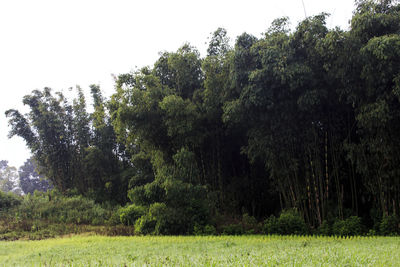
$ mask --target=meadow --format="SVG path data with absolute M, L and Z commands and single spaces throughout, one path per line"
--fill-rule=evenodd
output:
M 122 237 L 88 236 L 83 235 L 36 241 L 8 241 L 0 242 L 0 260 L 1 266 L 400 266 L 400 237 L 352 237 L 348 238 L 336 237 L 274 236 L 144 236 Z

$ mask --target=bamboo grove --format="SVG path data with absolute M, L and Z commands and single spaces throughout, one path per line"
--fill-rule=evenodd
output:
M 116 91 L 108 101 L 103 98 L 97 85 L 91 87 L 94 106 L 92 114 L 86 111 L 86 101 L 82 90 L 78 89 L 78 98 L 71 103 L 60 93 L 55 94 L 48 88 L 34 91 L 22 100 L 31 110 L 24 116 L 14 109 L 6 112 L 11 128 L 10 134 L 24 137 L 42 173 L 61 191 L 75 190 L 100 202 L 113 201 L 122 204 L 131 203 L 150 208 L 154 214 L 161 210 L 167 210 L 181 221 L 189 217 L 201 223 L 216 214 L 238 215 L 247 213 L 260 219 L 290 208 L 296 208 L 310 226 L 317 227 L 330 217 L 343 218 L 354 215 L 361 216 L 369 226 L 384 216 L 400 213 L 400 5 L 394 1 L 363 1 L 357 2 L 349 30 L 328 29 L 326 25 L 327 13 L 309 17 L 290 30 L 288 18 L 276 19 L 260 39 L 244 32 L 231 48 L 225 29 L 219 28 L 212 34 L 206 56 L 202 57 L 194 47 L 185 44 L 175 52 L 162 52 L 154 65 L 115 77 Z

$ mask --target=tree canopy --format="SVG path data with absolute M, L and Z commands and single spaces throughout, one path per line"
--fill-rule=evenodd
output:
M 186 43 L 175 52 L 162 52 L 153 67 L 146 67 L 116 77 L 115 85 L 116 91 L 109 100 L 105 99 L 97 85 L 90 86 L 94 112 L 87 113 L 85 97 L 81 88 L 77 88 L 78 97 L 70 103 L 63 95 L 48 88 L 34 91 L 23 99 L 24 104 L 29 106 L 30 112 L 24 116 L 14 109 L 6 112 L 11 127 L 10 136 L 17 135 L 23 137 L 32 152 L 40 174 L 46 177 L 61 191 L 76 190 L 99 201 L 112 201 L 132 205 L 138 229 L 155 233 L 186 233 L 197 224 L 203 225 L 213 216 L 220 214 L 249 214 L 258 218 L 264 218 L 285 209 L 296 208 L 310 226 L 317 227 L 332 217 L 345 218 L 353 215 L 362 216 L 371 226 L 384 216 L 398 213 L 400 209 L 400 55 L 400 5 L 395 1 L 378 1 L 362 0 L 358 2 L 348 31 L 326 28 L 327 14 L 323 13 L 301 21 L 293 31 L 288 28 L 288 18 L 277 18 L 260 39 L 245 32 L 236 38 L 234 46 L 230 46 L 225 29 L 219 28 L 211 35 L 207 54 L 203 59 L 195 48 Z

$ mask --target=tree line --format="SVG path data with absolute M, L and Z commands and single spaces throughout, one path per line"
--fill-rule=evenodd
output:
M 98 201 L 131 205 L 137 227 L 163 232 L 182 233 L 196 225 L 204 225 L 217 215 L 226 214 L 237 216 L 245 213 L 260 219 L 294 207 L 311 227 L 318 227 L 331 218 L 361 217 L 369 227 L 384 217 L 400 213 L 400 4 L 390 0 L 377 1 L 357 0 L 349 30 L 327 29 L 325 13 L 305 19 L 290 31 L 288 18 L 275 19 L 261 38 L 245 33 L 238 36 L 232 48 L 225 29 L 219 28 L 212 34 L 206 56 L 202 58 L 197 49 L 186 43 L 175 52 L 162 52 L 152 67 L 144 67 L 131 73 L 122 74 L 115 78 L 115 93 L 107 101 L 96 84 L 90 87 L 93 101 L 93 112 L 87 112 L 86 100 L 81 88 L 77 87 L 78 97 L 70 103 L 63 95 L 48 88 L 34 91 L 23 99 L 24 104 L 29 106 L 30 112 L 24 115 L 16 110 L 6 111 L 11 129 L 10 136 L 20 135 L 31 150 L 39 173 L 47 178 L 61 192 L 75 191 Z
M 24 164 L 20 166 L 18 170 L 13 166 L 9 166 L 8 161 L 4 160 L 0 160 L 0 191 L 5 192 L 10 192 L 14 193 L 18 195 L 32 193 L 36 190 L 38 191 L 45 192 L 52 189 L 53 187 L 45 177 L 41 176 L 36 172 L 36 167 L 33 159 L 27 159 Z

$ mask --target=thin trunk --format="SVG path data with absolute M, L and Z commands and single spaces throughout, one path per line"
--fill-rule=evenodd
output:
M 326 130 L 325 135 L 325 171 L 326 189 L 325 193 L 326 197 L 326 203 L 328 203 L 329 195 L 329 181 L 328 164 L 328 134 Z M 327 208 L 326 206 L 325 208 Z
M 224 190 L 223 184 L 221 159 L 221 150 L 220 152 L 221 146 L 219 135 L 218 133 L 217 138 L 217 171 L 218 183 L 219 189 L 221 193 L 221 199 L 223 204 L 223 188 Z
M 385 197 L 385 193 L 383 187 L 383 183 L 381 175 L 379 174 L 379 179 L 378 177 L 379 183 L 378 187 L 379 191 L 380 200 L 382 211 L 383 216 L 388 216 L 388 211 L 386 205 Z M 378 172 L 380 173 L 380 171 Z
M 396 215 L 396 206 L 395 201 L 396 200 L 392 199 L 393 210 L 393 214 Z
M 321 225 L 322 222 L 321 219 L 320 207 L 319 206 L 320 204 L 318 190 L 316 182 L 316 179 L 314 171 L 313 162 L 311 158 L 310 159 L 310 163 L 312 179 L 314 188 L 315 198 L 316 205 L 317 217 L 319 225 Z
M 340 219 L 343 219 L 343 204 L 341 196 L 341 192 L 340 188 L 341 188 L 340 184 L 338 168 L 337 158 L 335 153 L 333 151 L 331 155 L 332 160 L 333 170 L 334 179 L 336 190 L 337 199 L 338 203 L 338 215 Z M 333 147 L 333 145 L 330 146 Z
M 310 215 L 311 217 L 312 212 L 311 195 L 311 191 L 310 178 L 310 174 L 307 174 L 306 172 L 306 186 L 307 190 L 308 204 L 308 212 Z M 310 223 L 312 223 L 311 220 L 310 218 Z
M 354 165 L 352 163 L 351 167 L 352 171 L 352 173 L 351 173 L 354 186 L 354 190 L 355 194 L 354 193 L 354 198 L 356 214 L 358 215 L 358 204 L 357 193 L 357 189 L 355 175 Z
M 202 185 L 206 184 L 206 174 L 204 160 L 203 151 L 204 150 L 200 149 L 200 156 L 202 171 L 202 179 L 201 184 L 204 184 Z

